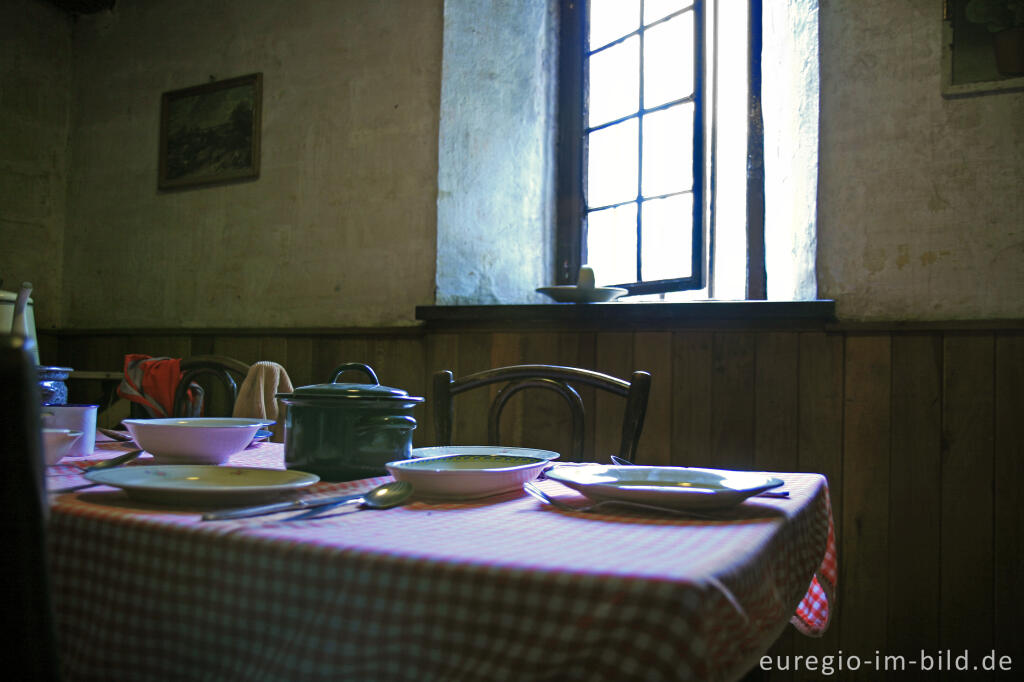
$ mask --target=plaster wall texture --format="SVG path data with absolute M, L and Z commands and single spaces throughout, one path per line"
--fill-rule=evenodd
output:
M 525 0 L 482 3 L 475 0 L 449 0 L 445 1 L 444 66 L 440 116 L 437 217 L 437 304 L 481 304 L 541 302 L 534 288 L 553 283 L 554 220 L 555 84 L 557 69 L 557 3 L 550 0 Z
M 41 0 L 5 0 L 0 6 L 0 275 L 5 291 L 17 291 L 23 281 L 32 282 L 36 329 L 57 327 L 60 322 L 66 187 L 69 161 L 68 116 L 71 93 L 71 21 L 67 15 Z
M 110 11 L 78 18 L 73 35 L 74 67 L 71 134 L 73 153 L 69 185 L 63 326 L 67 328 L 380 326 L 412 324 L 415 305 L 433 303 L 437 138 L 441 58 L 442 0 L 345 1 L 202 0 L 158 1 L 122 0 Z M 160 97 L 162 92 L 256 72 L 263 72 L 261 169 L 258 180 L 167 192 L 156 191 Z
M 837 314 L 844 319 L 996 319 L 1024 317 L 1024 96 L 1021 92 L 946 100 L 940 95 L 941 33 L 941 3 L 934 0 L 887 1 L 877 0 L 822 0 L 820 8 L 821 44 L 821 129 L 818 229 L 818 295 L 837 300 Z
M 537 42 L 542 15 L 517 12 L 526 0 L 490 3 L 493 21 L 467 27 L 467 36 L 444 35 L 444 0 L 345 1 L 119 0 L 113 11 L 71 20 L 42 0 L 15 0 L 0 4 L 0 272 L 7 284 L 34 281 L 38 328 L 370 326 L 413 324 L 414 305 L 434 303 L 435 282 L 443 282 L 454 300 L 497 292 L 511 296 L 535 285 L 536 274 L 517 281 L 487 264 L 519 262 L 544 274 L 551 256 L 536 246 L 534 227 L 547 219 L 544 181 L 511 175 L 518 151 L 544 168 L 534 145 L 551 131 L 525 122 L 518 128 L 508 118 L 550 115 L 539 95 L 552 85 L 529 82 L 531 70 L 506 69 L 499 58 L 465 70 L 466 79 L 495 100 L 494 108 L 473 108 L 478 125 L 456 134 L 439 128 L 449 112 L 470 102 L 441 96 L 442 39 L 495 46 Z M 820 0 L 821 85 L 817 231 L 817 295 L 836 299 L 841 319 L 1024 318 L 1024 92 L 950 100 L 940 96 L 941 30 L 938 0 Z M 155 190 L 160 94 L 165 91 L 258 71 L 264 74 L 262 170 L 258 181 L 164 193 Z M 473 165 L 438 167 L 438 132 L 447 150 L 464 150 Z M 551 58 L 545 46 L 516 52 L 536 71 Z M 491 198 L 469 201 L 448 183 L 456 177 Z M 464 281 L 446 279 L 467 259 L 484 264 Z M 474 225 L 503 237 L 489 254 Z M 489 138 L 483 121 L 512 106 L 515 116 L 496 119 Z M 456 232 L 436 234 L 446 216 L 460 216 Z M 465 0 L 447 0 L 471 13 L 479 10 Z

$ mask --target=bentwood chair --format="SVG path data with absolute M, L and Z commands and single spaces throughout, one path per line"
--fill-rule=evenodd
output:
M 40 392 L 33 359 L 24 348 L 24 339 L 4 334 L 0 339 L 0 451 L 4 458 L 4 475 L 0 477 L 4 502 L 3 533 L 5 545 L 1 561 L 5 650 L 12 654 L 7 663 L 13 666 L 11 674 L 19 680 L 59 680 L 58 653 L 51 606 L 46 551 L 46 524 L 49 507 L 45 489 L 44 464 L 41 439 Z
M 629 381 L 588 369 L 552 365 L 529 364 L 488 369 L 455 379 L 451 371 L 445 370 L 434 373 L 433 381 L 433 400 L 435 435 L 438 445 L 452 445 L 453 397 L 467 391 L 494 384 L 504 384 L 491 401 L 488 418 L 488 440 L 491 445 L 501 444 L 500 421 L 502 411 L 512 396 L 528 388 L 547 389 L 560 395 L 568 405 L 572 419 L 572 460 L 581 461 L 583 456 L 585 411 L 583 400 L 574 386 L 588 386 L 606 391 L 624 398 L 624 412 L 618 456 L 634 461 L 644 421 L 651 380 L 650 374 L 643 371 L 634 371 Z
M 238 396 L 239 386 L 249 372 L 250 365 L 234 358 L 217 355 L 199 355 L 181 359 L 181 378 L 175 391 L 174 406 L 174 417 L 195 416 L 196 392 L 201 396 L 202 416 L 230 417 Z

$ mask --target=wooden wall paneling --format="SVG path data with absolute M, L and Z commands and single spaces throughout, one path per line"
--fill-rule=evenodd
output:
M 563 461 L 572 461 L 572 432 L 570 410 L 564 399 L 551 390 L 527 390 L 520 394 L 523 409 L 520 441 L 524 446 L 548 449 L 559 452 Z M 518 362 L 526 364 L 542 364 L 568 366 L 576 366 L 578 361 L 578 345 L 575 341 L 575 335 L 556 332 L 531 332 L 523 334 Z M 581 392 L 585 413 L 588 407 L 586 392 Z M 584 429 L 587 425 L 585 418 Z
M 566 333 L 566 342 L 575 346 L 574 354 L 576 358 L 574 365 L 581 368 L 596 369 L 596 334 L 590 332 Z M 578 391 L 584 401 L 586 412 L 586 420 L 584 434 L 584 447 L 585 459 L 593 462 L 595 453 L 596 409 L 596 390 L 588 387 L 579 387 Z
M 193 354 L 191 337 L 183 335 L 153 334 L 137 335 L 133 334 L 128 337 L 127 354 L 139 353 L 156 357 L 161 356 L 176 358 L 187 358 Z
M 61 341 L 57 336 L 48 333 L 42 329 L 37 329 L 37 336 L 36 340 L 40 366 L 72 366 L 65 363 L 61 358 Z M 5 334 L 11 330 L 4 330 Z
M 892 409 L 889 505 L 888 622 L 886 650 L 893 654 L 913 655 L 922 650 L 934 651 L 938 648 L 939 614 L 939 525 L 935 522 L 941 515 L 941 449 L 942 335 L 934 333 L 920 334 L 895 334 L 892 340 Z
M 257 357 L 255 361 L 266 361 L 278 363 L 287 371 L 288 349 L 289 337 L 281 335 L 276 335 L 272 336 L 264 336 L 258 337 L 258 342 Z
M 426 382 L 425 360 L 426 352 L 422 337 L 401 335 L 390 338 L 382 337 L 377 339 L 374 354 L 375 361 L 389 378 L 387 381 L 380 377 L 382 383 L 407 391 L 409 395 L 427 398 L 429 386 Z M 423 447 L 433 445 L 432 431 L 420 431 L 420 427 L 424 425 L 426 416 L 425 403 L 421 403 L 412 411 L 417 421 L 417 427 L 413 432 L 413 447 Z
M 285 368 L 294 387 L 296 388 L 323 382 L 322 378 L 314 378 L 313 370 L 314 338 L 310 336 L 289 336 L 287 342 L 284 359 L 280 361 Z
M 849 335 L 846 340 L 844 409 L 842 534 L 839 551 L 840 560 L 838 622 L 843 650 L 861 656 L 883 649 L 886 639 L 888 610 L 886 606 L 887 590 L 889 506 L 888 502 L 889 470 L 891 379 L 891 342 L 888 333 L 864 335 Z M 865 670 L 858 678 L 871 679 Z
M 314 338 L 313 355 L 313 385 L 332 381 L 334 369 L 345 363 L 358 363 L 369 364 L 376 373 L 377 368 L 372 367 L 372 358 L 370 345 L 367 339 L 362 336 L 344 334 L 336 336 L 318 336 Z M 363 383 L 370 380 L 359 371 L 350 371 L 340 377 L 340 382 L 356 382 Z M 378 378 L 387 386 L 388 378 L 381 378 L 378 373 Z
M 670 332 L 637 332 L 634 337 L 633 357 L 635 369 L 651 372 L 651 386 L 646 415 L 638 451 L 639 463 L 659 466 L 670 465 L 672 461 L 672 426 L 674 389 L 673 384 L 673 338 Z M 629 379 L 628 373 L 621 378 Z
M 489 392 L 483 389 L 462 394 L 454 399 L 453 443 L 465 445 L 478 445 L 487 443 L 487 423 L 489 403 Z M 453 364 L 433 369 L 452 369 L 455 378 L 496 366 L 493 361 L 492 354 L 493 335 L 485 332 L 469 332 L 458 334 L 457 349 Z
M 189 355 L 193 356 L 198 355 L 210 355 L 215 354 L 216 337 L 212 334 L 193 334 L 190 338 L 190 350 Z
M 754 418 L 755 334 L 746 332 L 716 332 L 713 337 L 712 346 L 711 444 L 712 466 L 730 469 L 748 470 L 754 468 Z
M 60 365 L 70 367 L 77 370 L 100 371 L 123 371 L 124 358 L 129 352 L 128 338 L 123 335 L 113 335 L 95 336 L 83 335 L 62 339 L 59 354 L 61 360 Z
M 499 444 L 518 447 L 524 446 L 524 402 L 538 398 L 534 395 L 520 393 L 506 403 L 499 426 L 500 434 Z M 523 344 L 524 334 L 500 332 L 492 335 L 490 368 L 523 364 Z M 494 384 L 487 388 L 479 388 L 467 395 L 472 395 L 474 400 L 482 400 L 485 396 L 488 406 L 502 387 L 502 384 Z
M 694 466 L 711 465 L 711 422 L 712 350 L 712 333 L 703 331 L 673 332 L 672 343 L 672 399 L 671 464 L 677 466 Z
M 944 344 L 942 502 L 941 529 L 941 574 L 940 647 L 973 652 L 987 652 L 993 644 L 993 520 L 994 338 L 992 334 L 946 333 Z
M 840 334 L 828 334 L 820 332 L 799 333 L 798 368 L 798 459 L 795 470 L 823 474 L 828 480 L 836 541 L 841 540 L 843 415 L 844 358 L 844 337 Z M 844 606 L 836 599 L 831 605 L 833 622 L 821 638 L 808 638 L 791 629 L 792 652 L 796 655 L 833 656 L 842 648 L 839 635 L 839 614 Z M 819 682 L 821 676 L 816 672 L 805 671 L 794 675 L 795 679 Z M 844 556 L 840 551 L 838 561 L 843 562 Z
M 1024 585 L 1020 582 L 1024 572 L 1024 461 L 1024 335 L 1007 333 L 998 335 L 996 342 L 995 386 L 994 501 L 994 587 L 996 596 L 994 618 L 994 647 L 999 653 L 1011 656 L 1016 670 L 1018 662 L 1024 662 L 1024 641 L 1019 632 L 1020 617 L 1024 610 Z
M 594 451 L 587 456 L 592 461 L 607 463 L 611 454 L 618 452 L 621 439 L 622 418 L 624 413 L 624 404 L 621 398 L 603 391 L 596 391 L 594 403 Z M 595 341 L 595 352 L 596 370 L 616 377 L 629 377 L 635 366 L 634 353 L 634 334 L 626 332 L 597 333 Z
M 799 460 L 799 334 L 791 332 L 768 332 L 759 334 L 755 338 L 754 421 L 754 452 L 753 467 L 760 470 L 785 472 L 797 470 Z M 791 628 L 786 628 L 767 653 L 777 660 L 785 660 L 793 655 L 797 633 Z M 792 679 L 792 671 L 772 671 L 770 678 L 774 680 Z
M 756 352 L 754 393 L 755 401 L 755 435 L 754 468 L 767 471 L 795 471 L 799 464 L 799 334 L 791 332 L 769 332 L 756 335 Z
M 426 446 L 437 445 L 436 434 L 433 424 L 434 414 L 434 403 L 432 391 L 433 373 L 445 369 L 456 371 L 458 364 L 459 335 L 454 333 L 433 333 L 426 336 L 425 343 L 425 363 L 423 380 L 427 388 L 424 395 L 426 399 L 414 437 L 415 441 Z
M 215 337 L 213 354 L 234 358 L 248 364 L 261 360 L 260 351 L 261 337 L 254 335 L 219 335 Z

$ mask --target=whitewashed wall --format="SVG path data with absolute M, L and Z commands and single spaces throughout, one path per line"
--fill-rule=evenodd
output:
M 0 273 L 7 284 L 30 279 L 37 285 L 37 324 L 42 328 L 371 326 L 414 324 L 414 306 L 435 301 L 435 287 L 452 268 L 450 243 L 438 238 L 437 221 L 457 195 L 437 183 L 444 9 L 443 0 L 248 1 L 244 0 L 120 0 L 112 11 L 70 20 L 42 0 L 15 0 L 0 4 Z M 874 1 L 820 0 L 821 117 L 817 271 L 819 297 L 836 298 L 842 319 L 1024 318 L 1024 93 L 947 100 L 940 97 L 941 0 Z M 263 168 L 258 181 L 164 194 L 155 190 L 159 99 L 163 91 L 256 71 L 264 73 Z M 529 221 L 511 218 L 501 225 L 510 240 L 534 248 Z M 482 21 L 473 27 L 481 40 L 508 34 L 509 26 Z M 543 193 L 527 183 L 498 195 L 495 202 Z M 504 77 L 513 102 L 516 91 L 536 93 L 538 85 Z M 493 6 L 514 18 L 518 0 L 506 0 Z M 478 222 L 495 225 L 506 212 L 498 208 Z
M 1024 316 L 1024 121 L 1024 92 L 952 100 L 941 97 L 941 0 L 866 3 L 858 0 L 821 0 L 821 102 L 818 284 L 819 296 L 836 299 L 840 316 L 855 319 L 904 319 L 1017 318 Z

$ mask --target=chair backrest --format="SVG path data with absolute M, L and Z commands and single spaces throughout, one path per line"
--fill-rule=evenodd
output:
M 4 503 L 3 528 L 5 547 L 0 561 L 3 583 L 11 589 L 5 589 L 3 615 L 7 651 L 17 652 L 16 668 L 21 679 L 55 680 L 59 677 L 57 649 L 50 595 L 46 553 L 46 526 L 49 507 L 45 488 L 44 467 L 41 438 L 40 393 L 34 362 L 24 347 L 24 338 L 2 335 L 0 341 L 0 449 L 4 456 L 5 472 L 0 478 Z
M 582 400 L 574 385 L 584 385 L 610 392 L 625 399 L 624 415 L 618 456 L 634 461 L 638 443 L 642 430 L 650 387 L 651 374 L 641 371 L 633 372 L 629 381 L 592 370 L 554 365 L 529 364 L 495 368 L 470 374 L 456 379 L 450 370 L 435 372 L 433 379 L 433 400 L 435 435 L 438 445 L 450 445 L 452 440 L 453 408 L 453 397 L 463 392 L 497 383 L 505 383 L 491 402 L 488 418 L 488 439 L 492 445 L 500 444 L 500 419 L 502 410 L 513 395 L 528 388 L 541 388 L 553 391 L 562 396 L 569 408 L 572 418 L 572 458 L 577 461 L 583 459 L 585 408 Z
M 190 415 L 189 391 L 193 384 L 198 385 L 203 393 L 203 416 L 231 417 L 240 384 L 250 370 L 250 365 L 231 357 L 215 355 L 200 355 L 181 359 L 181 378 L 175 393 L 173 415 L 178 417 Z

